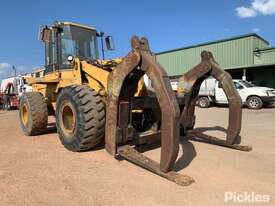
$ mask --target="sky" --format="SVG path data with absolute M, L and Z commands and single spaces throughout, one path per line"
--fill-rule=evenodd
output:
M 29 72 L 38 67 L 43 66 L 44 62 L 44 46 L 38 39 L 38 30 L 41 25 L 51 25 L 55 20 L 64 21 L 69 21 L 92 26 L 108 35 L 112 36 L 114 40 L 116 50 L 111 52 L 107 52 L 106 57 L 111 58 L 124 56 L 130 51 L 130 39 L 132 35 L 144 36 L 149 39 L 150 47 L 153 52 L 158 52 L 231 37 L 255 32 L 271 43 L 271 46 L 275 46 L 275 0 L 211 0 L 207 1 L 195 0 L 190 1 L 178 0 L 140 0 L 136 1 L 126 0 L 106 1 L 82 0 L 49 0 L 45 1 L 35 0 L 0 0 L 0 80 L 13 74 L 12 65 L 15 65 L 19 73 Z

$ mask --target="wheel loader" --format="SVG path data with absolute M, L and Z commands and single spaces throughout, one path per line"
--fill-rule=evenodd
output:
M 37 135 L 47 131 L 48 115 L 55 115 L 57 131 L 61 142 L 67 150 L 76 152 L 90 150 L 105 142 L 106 151 L 116 158 L 123 158 L 154 173 L 180 185 L 188 185 L 194 182 L 193 178 L 173 171 L 174 165 L 178 155 L 180 134 L 186 138 L 201 139 L 220 145 L 249 152 L 250 147 L 235 144 L 241 128 L 241 110 L 240 99 L 227 73 L 220 69 L 210 52 L 203 52 L 201 63 L 181 78 L 178 94 L 176 96 L 171 87 L 169 78 L 165 70 L 157 63 L 154 55 L 151 51 L 147 39 L 133 36 L 131 40 L 131 50 L 126 57 L 109 60 L 99 59 L 99 52 L 98 37 L 103 48 L 104 38 L 107 49 L 112 49 L 112 40 L 110 36 L 104 37 L 103 32 L 97 32 L 95 28 L 74 23 L 66 22 L 56 22 L 52 25 L 40 27 L 40 39 L 45 43 L 45 73 L 43 77 L 35 78 L 28 78 L 27 82 L 32 85 L 33 91 L 26 93 L 21 97 L 19 114 L 22 129 L 25 135 Z M 211 74 L 220 81 L 229 99 L 230 105 L 229 125 L 226 140 L 222 140 L 194 131 L 195 117 L 194 113 L 196 98 L 201 81 Z M 161 142 L 160 164 L 139 152 L 138 147 L 155 142 Z M 145 74 L 150 78 L 154 92 L 150 96 L 143 79 Z

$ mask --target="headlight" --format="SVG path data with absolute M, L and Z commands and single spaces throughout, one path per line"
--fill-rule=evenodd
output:
M 275 96 L 275 90 L 267 90 L 266 92 L 268 96 Z
M 67 58 L 69 62 L 72 62 L 74 58 L 72 55 L 69 55 Z

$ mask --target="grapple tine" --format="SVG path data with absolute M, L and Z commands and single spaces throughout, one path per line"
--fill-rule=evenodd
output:
M 208 52 L 203 51 L 201 55 L 202 59 L 201 63 L 199 64 L 179 78 L 178 89 L 178 97 L 184 97 L 184 105 L 185 105 L 181 113 L 180 122 L 181 126 L 185 129 L 183 130 L 193 129 L 193 127 L 195 123 L 195 112 L 196 98 L 198 94 L 200 86 L 204 79 L 206 79 L 211 71 L 211 65 L 209 61 L 210 58 Z
M 140 62 L 140 53 L 135 50 L 139 47 L 139 41 L 137 37 L 133 37 L 131 42 L 133 50 L 127 55 L 122 63 L 118 65 L 116 69 L 112 71 L 108 77 L 108 96 L 106 110 L 107 110 L 106 115 L 106 126 L 105 131 L 106 129 L 105 140 L 105 147 L 108 152 L 114 156 L 116 155 L 117 151 L 116 152 L 118 142 L 117 141 L 118 137 L 117 136 L 118 108 L 118 103 L 121 90 L 124 80 L 129 73 L 135 68 L 137 67 Z
M 252 146 L 246 145 L 231 144 L 227 143 L 227 141 L 217 138 L 216 137 L 201 133 L 202 132 L 198 132 L 190 130 L 190 131 L 187 132 L 189 139 L 206 143 L 208 143 L 225 147 L 237 150 L 244 151 L 248 152 L 252 150 Z
M 161 154 L 160 167 L 162 171 L 166 172 L 172 170 L 174 164 L 178 155 L 179 147 L 179 118 L 180 114 L 179 107 L 177 103 L 171 87 L 169 78 L 166 73 L 160 65 L 156 63 L 152 55 L 147 52 L 143 51 L 141 52 L 142 58 L 142 62 L 141 69 L 144 70 L 151 80 L 156 93 L 157 98 L 162 112 L 161 140 Z
M 213 62 L 212 65 L 212 71 L 211 73 L 213 77 L 217 79 L 220 83 L 227 97 L 229 105 L 229 117 L 227 133 L 226 142 L 229 144 L 233 144 L 240 133 L 241 129 L 242 113 L 242 103 L 241 98 L 238 93 L 233 84 L 231 76 L 226 72 L 223 71 L 217 64 Z
M 164 172 L 160 170 L 160 166 L 158 163 L 151 159 L 138 152 L 138 151 L 131 147 L 127 145 L 123 146 L 118 149 L 118 152 L 121 156 L 137 165 L 142 167 L 160 176 L 165 178 L 170 181 L 174 182 L 179 185 L 183 186 L 187 186 L 193 183 L 194 179 L 187 175 L 180 174 L 174 171 Z

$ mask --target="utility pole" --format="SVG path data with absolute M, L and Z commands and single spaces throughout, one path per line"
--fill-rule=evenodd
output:
M 17 71 L 15 66 L 13 64 L 12 68 L 14 71 L 14 75 L 16 76 L 17 75 Z

